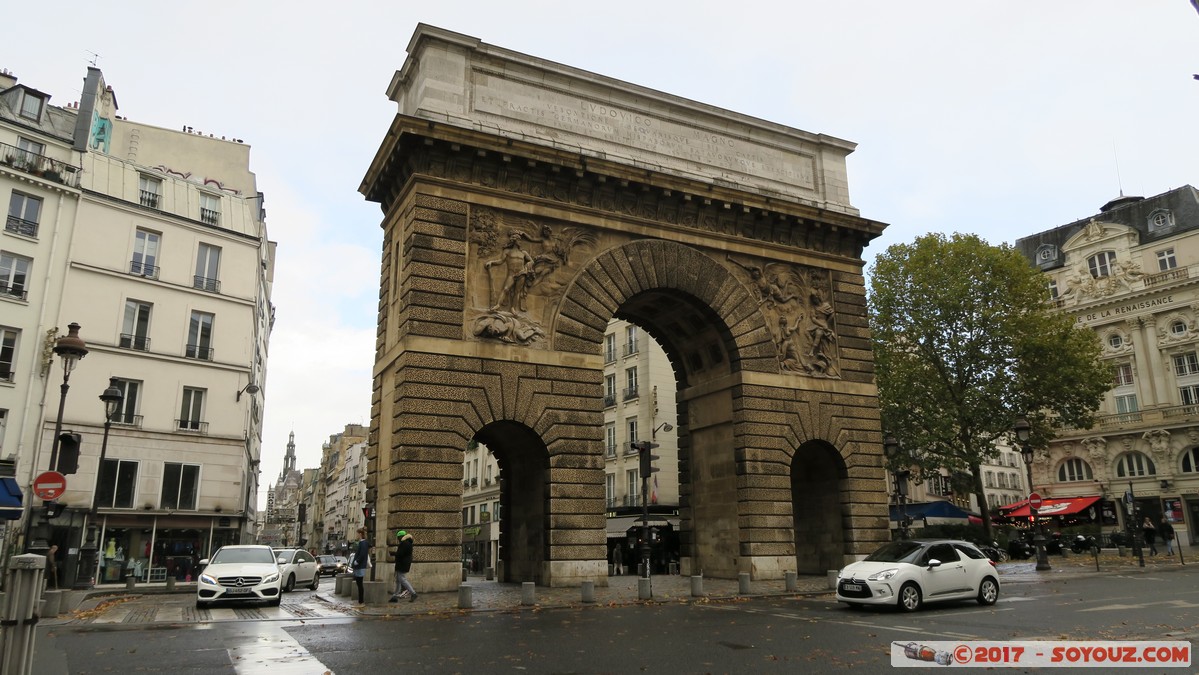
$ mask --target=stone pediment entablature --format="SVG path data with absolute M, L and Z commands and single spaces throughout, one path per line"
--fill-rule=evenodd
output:
M 1063 252 L 1068 254 L 1075 253 L 1084 256 L 1092 251 L 1107 250 L 1114 250 L 1118 253 L 1127 251 L 1139 243 L 1139 233 L 1134 229 L 1118 223 L 1104 222 L 1092 218 L 1076 233 L 1068 239 L 1062 247 Z

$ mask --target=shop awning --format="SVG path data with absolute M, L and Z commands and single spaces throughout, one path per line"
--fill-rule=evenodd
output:
M 914 520 L 926 520 L 935 518 L 968 520 L 970 514 L 952 503 L 945 501 L 932 501 L 934 502 L 905 504 L 902 508 L 897 505 L 890 506 L 890 517 L 892 521 L 898 522 L 904 513 Z
M 1038 512 L 1038 516 L 1045 517 L 1072 515 L 1086 510 L 1099 500 L 1100 496 L 1085 496 L 1083 497 L 1053 498 L 1043 499 L 1042 505 Z M 1016 503 L 1000 507 L 1001 513 L 1008 518 L 1027 518 L 1031 515 L 1027 499 Z
M 15 479 L 11 477 L 0 477 L 0 519 L 16 520 L 21 518 L 23 511 L 23 495 Z

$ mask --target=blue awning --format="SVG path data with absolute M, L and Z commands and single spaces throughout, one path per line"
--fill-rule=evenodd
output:
M 914 503 L 906 504 L 903 508 L 908 516 L 915 520 L 933 518 L 946 518 L 968 520 L 970 514 L 952 503 L 945 501 L 936 501 L 927 503 Z M 900 520 L 902 511 L 898 505 L 890 505 L 890 519 L 897 522 Z
M 23 495 L 15 479 L 11 477 L 0 477 L 0 519 L 14 520 L 21 519 L 23 512 Z

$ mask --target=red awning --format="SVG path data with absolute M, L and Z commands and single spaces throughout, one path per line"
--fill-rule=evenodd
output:
M 1038 512 L 1038 516 L 1046 517 L 1070 515 L 1084 511 L 1100 499 L 1100 496 L 1088 496 L 1084 497 L 1062 498 L 1051 498 L 1043 499 L 1042 505 Z M 1027 518 L 1031 515 L 1027 499 L 1016 503 L 999 508 L 1006 518 Z

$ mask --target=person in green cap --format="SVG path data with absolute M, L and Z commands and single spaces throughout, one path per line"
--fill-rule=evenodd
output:
M 410 571 L 413 557 L 414 541 L 412 535 L 403 530 L 398 530 L 396 534 L 398 544 L 395 553 L 395 564 L 396 584 L 394 592 L 388 601 L 393 603 L 399 601 L 399 599 L 406 598 L 411 602 L 416 600 L 417 594 L 406 575 Z

